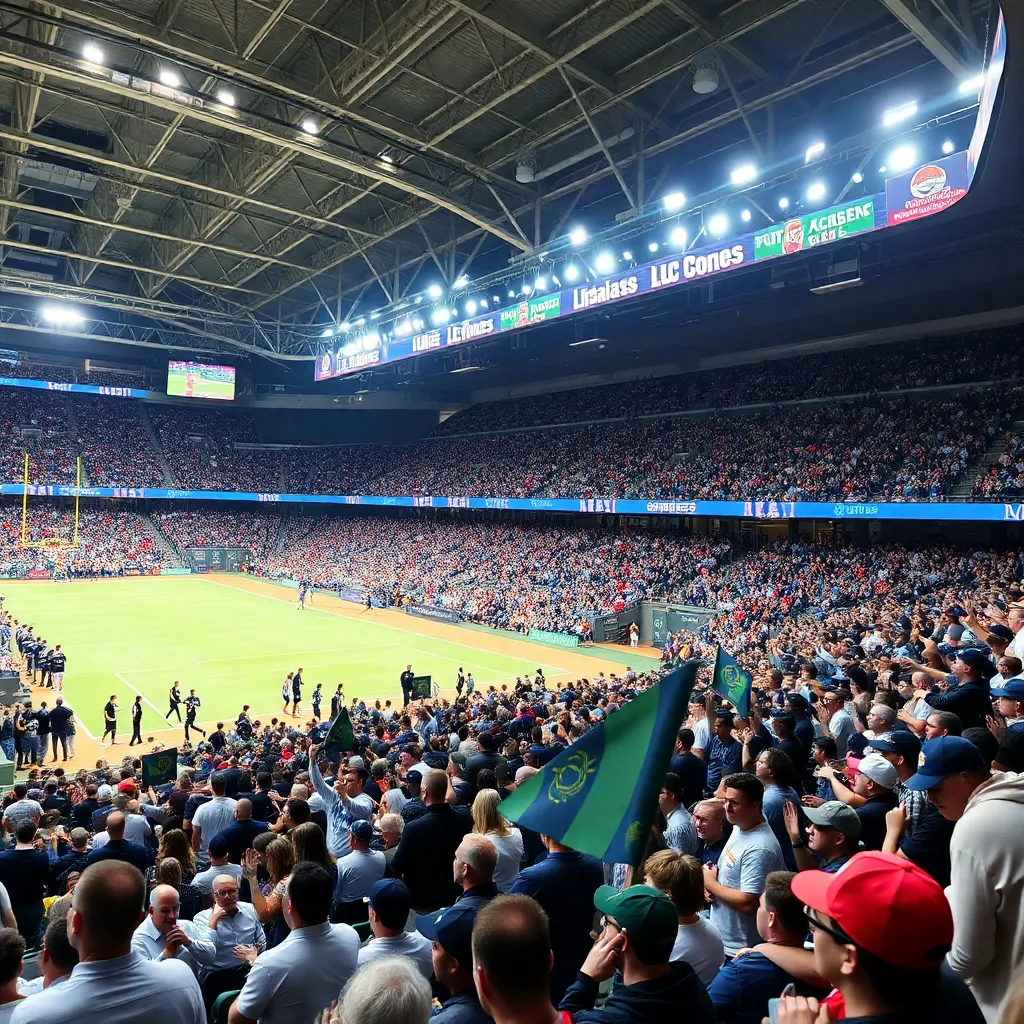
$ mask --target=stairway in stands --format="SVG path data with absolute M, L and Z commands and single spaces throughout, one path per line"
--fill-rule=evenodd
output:
M 1005 451 L 1007 438 L 1011 434 L 1024 432 L 1024 420 L 1017 420 L 1005 431 L 1001 431 L 981 459 L 971 465 L 968 471 L 954 488 L 950 496 L 952 500 L 966 500 L 970 498 L 972 488 L 977 478 L 995 464 Z
M 164 455 L 158 434 L 144 402 L 137 402 L 137 408 L 150 436 L 151 442 L 160 464 L 163 473 L 165 486 L 169 488 L 175 488 L 179 486 Z
M 154 540 L 154 546 L 166 555 L 166 567 L 179 567 L 188 564 L 183 554 L 178 548 L 160 529 L 156 523 L 148 515 L 144 515 L 143 519 Z

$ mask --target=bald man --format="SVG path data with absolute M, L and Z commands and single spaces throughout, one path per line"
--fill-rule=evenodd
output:
M 144 874 L 149 866 L 149 853 L 143 846 L 127 841 L 124 836 L 126 824 L 125 814 L 121 811 L 115 810 L 108 815 L 106 825 L 108 840 L 102 847 L 93 849 L 88 856 L 86 863 L 87 867 L 104 860 L 113 859 L 127 862 Z
M 214 839 L 223 839 L 227 847 L 227 856 L 230 863 L 240 866 L 245 851 L 251 847 L 255 836 L 267 831 L 269 827 L 265 822 L 252 819 L 252 802 L 247 798 L 239 798 L 235 809 L 234 822 L 219 833 Z
M 133 1024 L 147 1020 L 168 1024 L 204 1024 L 206 1018 L 198 982 L 187 965 L 174 959 L 159 965 L 132 952 L 133 934 L 144 916 L 145 880 L 141 873 L 123 861 L 114 859 L 88 866 L 75 889 L 67 922 L 67 935 L 80 960 L 66 980 L 18 1003 L 10 1019 L 18 1024 L 77 1024 L 87 1015 L 108 1024 Z
M 210 939 L 208 930 L 200 930 L 191 921 L 178 921 L 180 904 L 178 891 L 169 885 L 159 885 L 151 892 L 149 912 L 132 937 L 132 950 L 147 959 L 158 961 L 177 959 L 186 963 L 198 978 L 202 966 L 212 966 L 216 953 L 216 943 Z

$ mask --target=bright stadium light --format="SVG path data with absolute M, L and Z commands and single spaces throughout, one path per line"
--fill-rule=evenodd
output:
M 681 249 L 685 247 L 688 239 L 686 229 L 680 226 L 673 229 L 670 235 L 670 242 L 673 247 L 677 249 Z
M 351 328 L 352 324 L 346 321 L 340 325 L 340 330 L 344 332 L 348 332 Z
M 538 276 L 535 282 L 534 286 L 535 290 L 540 291 L 546 290 L 548 286 L 547 279 L 543 276 Z
M 569 263 L 564 270 L 564 275 L 567 281 L 574 282 L 579 278 L 579 268 L 573 263 Z
M 909 102 L 886 110 L 883 115 L 883 125 L 886 127 L 891 127 L 913 117 L 918 112 L 918 106 L 916 102 Z
M 615 257 L 609 252 L 606 251 L 599 254 L 595 261 L 595 268 L 599 273 L 606 274 L 613 272 L 616 264 Z
M 586 230 L 582 227 L 574 227 L 569 234 L 569 238 L 572 245 L 578 248 L 586 243 L 588 236 Z
M 805 163 L 809 163 L 813 161 L 825 151 L 826 147 L 824 141 L 817 141 L 808 147 L 805 153 Z
M 984 84 L 985 78 L 984 74 L 978 74 L 961 82 L 959 89 L 961 94 L 966 94 L 979 92 Z
M 323 338 L 332 337 L 336 330 L 332 327 L 328 327 L 321 332 L 321 337 Z
M 511 288 L 508 292 L 508 298 L 511 299 L 515 299 L 517 293 L 513 290 Z
M 217 101 L 223 105 L 231 107 L 235 106 L 236 102 L 235 96 L 230 90 L 222 88 L 217 91 L 216 96 Z
M 749 209 L 743 209 L 740 215 L 741 219 L 744 223 L 748 223 L 751 219 L 751 213 Z
M 428 295 L 432 298 L 436 299 L 441 297 L 443 293 L 443 290 L 439 284 L 435 283 L 428 286 Z
M 57 327 L 78 327 L 85 323 L 85 318 L 80 312 L 70 307 L 58 305 L 48 305 L 42 307 L 40 311 L 41 319 Z
M 863 174 L 857 170 L 852 176 L 851 180 L 856 184 L 860 184 L 863 180 Z
M 788 209 L 790 204 L 789 198 L 783 195 L 778 201 L 778 205 L 780 209 L 784 211 Z
M 465 311 L 468 316 L 472 316 L 476 314 L 478 306 L 477 301 L 470 299 L 465 304 Z
M 300 128 L 302 132 L 308 135 L 314 136 L 318 134 L 320 130 L 317 121 L 310 117 L 307 117 L 302 120 L 300 124 Z
M 952 140 L 947 139 L 943 142 L 942 147 L 942 151 L 944 155 L 949 155 L 953 153 L 955 148 L 955 145 Z
M 814 182 L 809 187 L 807 191 L 807 199 L 812 202 L 818 202 L 825 198 L 826 192 L 826 187 L 824 183 L 820 182 Z
M 758 175 L 757 167 L 753 164 L 744 164 L 732 170 L 730 177 L 732 184 L 738 186 L 750 183 L 756 179 Z
M 711 233 L 720 236 L 724 235 L 728 229 L 728 218 L 723 214 L 717 214 L 712 217 L 708 223 L 708 228 Z
M 627 262 L 632 262 L 633 258 L 633 253 L 629 250 L 624 250 L 622 254 L 622 259 Z
M 432 314 L 431 319 L 433 324 L 437 325 L 447 323 L 451 318 L 450 311 L 446 308 L 442 307 L 435 310 Z
M 87 43 L 83 46 L 82 55 L 85 60 L 90 63 L 100 65 L 104 64 L 104 52 L 100 47 L 93 43 Z
M 678 212 L 685 205 L 686 199 L 685 194 L 679 191 L 667 194 L 663 199 L 663 205 L 666 212 L 671 213 Z
M 894 172 L 899 173 L 907 170 L 917 162 L 917 152 L 914 146 L 908 145 L 902 145 L 893 150 L 890 154 L 888 165 Z
M 158 76 L 160 83 L 170 88 L 178 88 L 181 84 L 181 78 L 175 71 L 169 68 L 162 68 Z
M 460 289 L 465 288 L 468 284 L 469 279 L 466 275 L 462 275 L 455 280 L 454 286 L 456 289 Z
M 653 241 L 648 244 L 648 248 L 649 252 L 654 253 L 658 251 L 659 247 L 659 243 L 657 241 Z
M 488 300 L 484 297 L 479 300 L 479 305 L 484 309 L 488 309 Z

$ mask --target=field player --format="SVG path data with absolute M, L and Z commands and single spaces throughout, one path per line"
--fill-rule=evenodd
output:
M 299 584 L 298 603 L 297 607 L 299 611 L 304 609 L 307 592 L 306 584 L 304 582 Z
M 66 656 L 62 649 L 60 644 L 56 645 L 50 658 L 50 668 L 53 686 L 54 691 L 58 693 L 62 691 L 66 665 Z
M 175 680 L 169 690 L 169 710 L 164 717 L 169 720 L 171 714 L 174 713 L 178 716 L 179 724 L 182 720 L 180 711 L 181 697 L 179 682 Z
M 116 695 L 111 695 L 103 710 L 104 716 L 104 732 L 101 741 L 101 746 L 107 746 L 105 741 L 108 734 L 111 736 L 111 745 L 117 745 L 116 736 L 116 726 L 117 728 L 116 718 L 117 708 Z
M 298 717 L 298 711 L 301 699 L 302 675 L 303 670 L 300 666 L 292 678 L 292 717 Z
M 185 736 L 186 742 L 190 742 L 190 729 L 200 732 L 205 739 L 207 732 L 197 725 L 195 721 L 197 709 L 201 706 L 201 700 L 196 694 L 194 689 L 190 689 L 190 693 L 185 699 L 186 716 L 184 724 Z

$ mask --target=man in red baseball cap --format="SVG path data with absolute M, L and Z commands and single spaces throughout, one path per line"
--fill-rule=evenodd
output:
M 969 990 L 954 973 L 942 965 L 954 939 L 952 914 L 941 887 L 929 875 L 909 861 L 885 853 L 868 851 L 855 855 L 839 872 L 803 871 L 791 880 L 792 893 L 805 904 L 805 914 L 814 937 L 814 968 L 836 990 L 824 1001 L 830 1012 L 826 1017 L 813 1000 L 791 997 L 784 999 L 780 1021 L 845 1019 L 846 1024 L 979 1024 L 985 1020 Z

